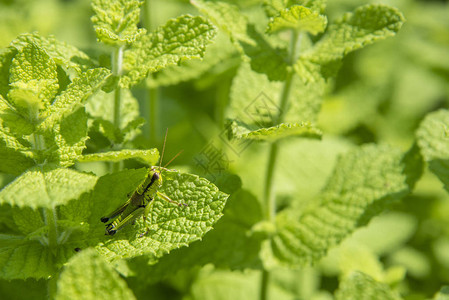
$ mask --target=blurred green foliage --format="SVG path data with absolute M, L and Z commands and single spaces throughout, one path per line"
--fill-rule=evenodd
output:
M 79 254 L 67 247 L 60 287 L 47 279 L 0 280 L 1 299 L 44 299 L 51 293 L 59 298 L 76 297 L 76 284 L 85 285 L 86 281 L 73 282 L 70 276 L 86 276 L 87 281 L 95 281 L 99 277 L 113 285 L 107 297 L 133 294 L 138 299 L 260 299 L 261 269 L 270 269 L 267 299 L 447 299 L 449 295 L 446 285 L 449 280 L 449 200 L 447 188 L 449 149 L 446 127 L 449 122 L 449 51 L 449 1 L 387 0 L 382 1 L 354 0 L 323 1 L 299 1 L 325 15 L 329 25 L 346 13 L 366 4 L 380 3 L 397 8 L 405 18 L 405 23 L 395 36 L 373 44 L 321 65 L 320 70 L 295 68 L 297 73 L 310 71 L 310 85 L 298 83 L 299 88 L 290 94 L 299 102 L 286 116 L 288 123 L 312 122 L 311 131 L 283 132 L 288 138 L 279 149 L 274 183 L 277 202 L 278 228 L 266 221 L 263 203 L 264 177 L 271 144 L 244 140 L 241 135 L 257 135 L 257 130 L 278 131 L 265 122 L 259 129 L 252 126 L 261 120 L 234 118 L 246 109 L 241 99 L 251 102 L 262 95 L 271 101 L 282 92 L 282 77 L 273 71 L 268 79 L 263 73 L 270 68 L 283 69 L 282 63 L 264 64 L 266 49 L 251 48 L 246 38 L 256 39 L 246 27 L 243 33 L 240 21 L 223 28 L 219 19 L 228 15 L 204 14 L 208 1 L 149 0 L 143 5 L 138 27 L 151 32 L 171 19 L 187 13 L 209 19 L 219 28 L 212 43 L 197 53 L 181 53 L 182 59 L 162 59 L 165 69 L 153 73 L 124 93 L 121 124 L 114 128 L 112 101 L 102 90 L 86 100 L 83 117 L 89 118 L 88 137 L 83 155 L 122 149 L 162 149 L 165 132 L 169 128 L 164 154 L 167 161 L 183 150 L 170 167 L 207 178 L 231 196 L 225 208 L 223 217 L 203 239 L 161 257 L 145 256 L 108 263 L 94 251 L 84 250 Z M 90 18 L 94 14 L 89 0 L 0 0 L 0 48 L 5 48 L 21 34 L 38 31 L 41 36 L 54 35 L 57 40 L 73 45 L 88 54 L 94 65 L 112 69 L 107 47 L 97 42 Z M 348 209 L 364 211 L 350 216 L 351 225 L 344 225 L 340 236 L 327 239 L 324 228 L 319 238 L 290 237 L 287 231 L 295 233 L 316 221 L 310 217 L 325 213 L 326 204 L 338 202 L 347 192 L 349 201 L 358 198 L 362 199 Z M 294 4 L 298 1 L 229 1 L 221 1 L 233 5 L 279 52 L 288 46 L 289 35 L 284 32 L 272 36 L 264 33 L 270 14 L 276 14 L 278 6 Z M 0 246 L 5 246 L 4 235 L 18 232 L 12 216 L 32 216 L 12 212 L 16 209 L 3 204 L 0 213 Z M 113 163 L 83 162 L 81 158 L 72 168 L 81 172 L 91 172 L 99 177 L 115 170 Z M 299 241 L 318 241 L 312 254 L 291 255 L 280 247 Z M 320 40 L 326 33 L 306 24 L 314 34 L 304 38 L 299 52 Z M 144 165 L 137 158 L 119 163 L 121 168 L 134 169 Z M 16 178 L 12 174 L 0 173 L 0 187 L 5 187 Z M 219 165 L 210 165 L 205 157 L 213 152 L 222 158 Z M 232 118 L 232 130 L 226 130 L 227 118 Z M 183 60 L 198 56 L 204 55 L 203 60 Z M 305 134 L 322 140 L 303 139 Z M 347 183 L 345 175 L 356 179 Z M 101 298 L 95 291 L 85 291 Z

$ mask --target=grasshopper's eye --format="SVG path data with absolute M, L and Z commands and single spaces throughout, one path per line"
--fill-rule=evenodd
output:
M 151 179 L 153 182 L 159 180 L 160 176 L 158 172 L 156 172 L 152 175 L 152 179 Z

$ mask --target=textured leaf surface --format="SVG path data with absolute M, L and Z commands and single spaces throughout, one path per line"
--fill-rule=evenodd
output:
M 112 237 L 109 237 L 104 241 L 96 246 L 97 250 L 109 260 L 132 257 L 147 254 L 157 258 L 173 249 L 185 246 L 192 242 L 202 238 L 212 227 L 215 222 L 220 218 L 228 195 L 219 191 L 217 187 L 208 181 L 195 175 L 165 169 L 162 173 L 164 181 L 160 191 L 178 203 L 184 203 L 188 206 L 181 206 L 159 199 L 158 195 L 153 203 L 151 210 L 147 218 L 149 233 L 143 237 L 138 236 L 146 230 L 142 218 L 139 218 L 134 226 L 129 225 Z M 99 222 L 100 218 L 120 205 L 127 199 L 126 195 L 134 190 L 146 176 L 146 170 L 141 169 L 134 171 L 125 171 L 102 177 L 95 188 L 91 197 L 91 201 L 95 201 L 91 217 L 91 224 L 98 224 L 90 235 L 104 236 L 105 225 Z
M 52 100 L 56 94 L 59 86 L 58 83 L 55 63 L 43 50 L 32 44 L 28 44 L 14 57 L 10 70 L 10 84 L 11 88 L 8 94 L 8 98 L 19 111 L 33 123 L 39 122 L 39 113 L 50 105 Z
M 135 299 L 132 291 L 128 288 L 126 283 L 118 274 L 109 263 L 104 260 L 94 249 L 86 249 L 70 259 L 62 272 L 58 281 L 56 300 L 71 299 Z
M 231 89 L 231 100 L 229 112 L 229 118 L 236 119 L 252 128 L 271 127 L 280 110 L 280 97 L 283 87 L 282 83 L 270 81 L 266 75 L 252 71 L 248 64 L 242 64 L 233 82 Z M 306 120 L 315 123 L 322 99 L 323 88 L 322 81 L 305 85 L 296 74 L 293 78 L 289 106 L 284 114 L 284 122 L 289 123 L 294 123 L 300 120 Z
M 313 126 L 312 126 L 310 122 L 294 123 L 284 123 L 271 127 L 267 128 L 263 128 L 256 130 L 252 131 L 246 127 L 241 125 L 234 121 L 228 126 L 230 126 L 229 130 L 231 131 L 232 138 L 264 141 L 268 141 L 273 142 L 283 138 L 296 136 L 298 137 L 315 138 L 319 139 L 322 135 L 321 131 Z
M 373 300 L 377 299 L 394 300 L 398 300 L 402 299 L 388 287 L 388 285 L 376 281 L 369 276 L 363 273 L 359 272 L 354 272 L 343 281 L 340 286 L 336 293 L 336 300 L 345 300 L 350 299 L 359 300 Z
M 230 4 L 218 1 L 216 2 L 208 2 L 197 0 L 191 2 L 197 7 L 216 24 L 228 34 L 232 40 L 238 43 L 239 47 L 250 59 L 251 66 L 255 71 L 267 75 L 270 80 L 279 81 L 285 79 L 287 74 L 287 63 L 286 61 L 287 53 L 286 49 L 274 46 L 256 29 L 254 25 L 248 23 L 247 18 L 239 11 L 238 7 Z
M 308 8 L 303 6 L 296 5 L 280 11 L 279 15 L 273 18 L 268 24 L 267 32 L 272 33 L 283 30 L 288 29 L 293 29 L 299 31 L 304 31 L 315 35 L 324 31 L 326 27 L 327 23 L 327 18 L 319 13 Z
M 0 191 L 0 204 L 8 204 L 12 206 L 25 207 L 25 206 L 34 208 L 43 207 L 51 208 L 68 202 L 69 200 L 78 198 L 82 193 L 87 192 L 94 187 L 96 180 L 95 176 L 78 172 L 70 169 L 58 169 L 47 171 L 43 171 L 36 168 L 25 173 Z
M 81 74 L 80 77 L 75 78 L 65 91 L 58 95 L 52 104 L 47 110 L 43 112 L 45 119 L 39 126 L 39 130 L 50 130 L 54 124 L 60 122 L 61 119 L 75 111 L 79 106 L 79 105 L 84 103 L 87 99 L 90 96 L 104 84 L 106 79 L 110 74 L 109 70 L 102 68 L 98 68 L 89 70 Z
M 211 263 L 218 267 L 224 268 L 239 269 L 259 267 L 260 263 L 258 256 L 260 247 L 261 237 L 252 233 L 252 227 L 258 222 L 262 220 L 262 210 L 258 201 L 253 195 L 241 189 L 230 197 L 226 206 L 223 218 L 220 219 L 214 227 L 214 230 L 207 234 L 201 241 L 197 241 L 186 247 L 174 250 L 168 255 L 162 257 L 157 264 L 152 265 L 136 263 L 131 265 L 133 271 L 137 272 L 138 277 L 139 273 L 151 275 L 146 280 L 151 282 L 158 281 L 180 270 L 189 270 L 196 266 L 201 266 Z M 166 270 L 172 270 L 168 274 Z
M 177 18 L 169 20 L 165 25 L 158 28 L 152 33 L 143 36 L 133 44 L 132 48 L 125 52 L 124 57 L 124 68 L 128 73 L 120 79 L 121 84 L 127 87 L 137 83 L 149 74 L 171 65 L 175 65 L 185 60 L 203 58 L 206 47 L 214 37 L 216 33 L 215 27 L 202 17 L 186 15 Z
M 369 145 L 348 153 L 340 158 L 335 167 L 334 172 L 319 198 L 321 202 L 298 217 L 297 212 L 291 209 L 278 214 L 276 221 L 279 232 L 264 247 L 265 262 L 269 265 L 275 263 L 301 265 L 315 262 L 325 254 L 328 249 L 338 243 L 352 232 L 359 226 L 364 225 L 367 221 L 390 201 L 397 199 L 405 195 L 408 190 L 403 173 L 403 167 L 401 163 L 401 153 L 388 147 L 378 147 Z
M 154 148 L 149 150 L 126 150 L 126 149 L 118 151 L 112 151 L 100 153 L 89 154 L 81 156 L 77 161 L 84 162 L 101 161 L 105 161 L 118 162 L 127 159 L 137 159 L 149 165 L 153 165 L 157 163 L 159 158 L 159 154 L 158 149 Z
M 140 16 L 140 7 L 143 2 L 136 0 L 94 0 L 92 3 L 92 7 L 95 13 L 92 19 L 98 40 L 104 43 L 112 45 L 120 46 L 133 43 L 139 36 L 145 33 L 145 29 L 138 29 L 137 26 Z
M 251 42 L 251 38 L 249 38 L 246 31 L 248 21 L 246 17 L 242 14 L 240 12 L 237 6 L 223 2 L 219 1 L 213 1 L 191 0 L 191 3 L 216 24 L 225 32 L 235 41 L 242 41 Z
M 419 147 L 424 158 L 428 163 L 430 168 L 444 184 L 446 190 L 449 190 L 449 110 L 440 110 L 426 116 L 416 133 Z
M 24 47 L 30 44 L 34 44 L 41 48 L 54 60 L 56 64 L 62 66 L 64 70 L 68 70 L 72 69 L 76 71 L 76 74 L 80 74 L 84 69 L 94 67 L 94 64 L 86 54 L 75 47 L 66 43 L 57 40 L 54 36 L 44 37 L 36 33 L 26 33 L 17 37 L 11 44 L 11 46 L 20 51 Z
M 114 114 L 114 93 L 106 93 L 101 90 L 87 100 L 86 105 L 86 111 L 94 121 L 90 129 L 94 129 L 100 132 L 108 138 L 113 143 L 125 143 L 128 141 L 133 139 L 140 131 L 138 128 L 143 124 L 144 120 L 139 114 L 139 105 L 137 99 L 132 94 L 130 90 L 121 90 L 120 113 L 120 123 L 119 128 L 115 127 L 113 118 Z
M 352 13 L 348 13 L 331 25 L 329 27 L 326 33 L 320 41 L 308 52 L 304 54 L 304 57 L 316 63 L 326 63 L 340 59 L 345 55 L 350 52 L 370 44 L 377 40 L 383 39 L 396 34 L 404 22 L 404 17 L 397 9 L 384 5 L 366 5 L 358 8 Z

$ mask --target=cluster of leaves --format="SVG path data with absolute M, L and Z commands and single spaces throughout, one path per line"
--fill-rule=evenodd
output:
M 447 105 L 448 44 L 440 37 L 448 31 L 441 16 L 448 6 L 432 6 L 409 0 L 398 3 L 404 15 L 395 7 L 358 0 L 333 1 L 283 0 L 212 1 L 198 0 L 172 3 L 180 13 L 187 11 L 194 13 L 170 19 L 166 13 L 175 9 L 163 1 L 151 1 L 150 11 L 140 0 L 94 0 L 92 21 L 98 41 L 113 53 L 102 53 L 97 60 L 70 45 L 35 34 L 22 34 L 0 53 L 0 169 L 5 186 L 0 192 L 0 275 L 0 289 L 8 296 L 26 283 L 37 299 L 47 292 L 54 298 L 148 298 L 236 299 L 267 298 L 284 299 L 402 299 L 403 294 L 423 298 L 447 299 L 449 293 L 443 283 L 449 274 L 438 265 L 448 266 L 449 233 L 447 227 L 447 193 L 437 193 L 433 173 L 449 192 L 449 138 L 449 110 L 436 108 Z M 146 137 L 145 119 L 158 128 L 171 125 L 169 138 L 187 154 L 205 153 L 202 140 L 193 136 L 194 128 L 209 139 L 220 136 L 221 152 L 216 155 L 236 158 L 228 171 L 199 169 L 210 181 L 191 173 L 166 170 L 161 192 L 189 205 L 181 208 L 164 201 L 155 201 L 146 224 L 140 219 L 112 237 L 106 237 L 100 218 L 123 202 L 148 173 L 138 165 L 156 165 L 160 156 L 153 139 Z M 161 90 L 161 124 L 155 124 L 155 115 L 141 115 L 139 105 L 148 106 L 147 100 L 137 96 L 143 88 L 150 96 Z M 418 280 L 425 282 L 426 289 L 413 287 Z M 147 29 L 139 27 L 141 10 Z M 104 175 L 104 166 L 112 166 L 112 172 Z M 120 170 L 124 160 L 131 169 Z M 408 31 L 401 30 L 407 16 Z M 148 224 L 149 234 L 140 237 Z M 430 199 L 428 206 L 416 203 Z M 427 83 L 423 91 L 417 81 Z M 434 54 L 424 57 L 424 50 Z

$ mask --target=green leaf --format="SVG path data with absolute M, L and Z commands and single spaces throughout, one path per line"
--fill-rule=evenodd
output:
M 95 14 L 91 19 L 93 23 L 98 40 L 106 44 L 118 46 L 129 45 L 131 44 L 142 35 L 145 34 L 146 30 L 137 27 L 140 17 L 140 6 L 144 3 L 138 0 L 94 0 L 92 3 L 92 7 L 95 13 Z
M 126 282 L 119 276 L 110 264 L 105 261 L 94 249 L 87 249 L 82 251 L 70 259 L 64 268 L 57 283 L 57 291 L 56 300 L 71 299 L 136 299 L 132 292 L 127 286 Z
M 230 36 L 233 41 L 241 41 L 250 43 L 252 40 L 247 34 L 247 27 L 248 21 L 246 17 L 242 14 L 240 12 L 238 7 L 234 5 L 219 1 L 212 1 L 194 0 L 189 1 L 199 10 L 215 23 L 217 26 Z
M 250 59 L 251 68 L 255 71 L 266 75 L 270 81 L 283 81 L 287 78 L 287 74 L 290 68 L 287 62 L 288 54 L 287 49 L 274 46 L 262 34 L 258 32 L 254 25 L 248 25 L 247 30 L 247 34 L 253 40 L 250 42 L 240 41 L 240 44 L 244 52 Z
M 230 97 L 231 99 L 228 118 L 236 119 L 252 128 L 270 127 L 274 125 L 274 121 L 280 112 L 280 97 L 283 87 L 282 83 L 269 81 L 266 75 L 255 72 L 250 68 L 248 64 L 242 64 L 238 72 L 233 81 Z M 322 99 L 323 87 L 323 81 L 308 84 L 304 84 L 296 74 L 292 80 L 292 86 L 291 88 L 289 106 L 284 114 L 284 122 L 289 123 L 294 123 L 300 120 L 307 120 L 315 124 Z
M 0 255 L 0 277 L 6 279 L 26 279 L 31 277 L 36 278 L 45 278 L 55 272 L 52 256 L 47 247 L 42 245 L 36 241 L 30 241 L 32 242 L 25 243 L 11 247 L 6 247 L 2 244 Z
M 432 299 L 439 300 L 449 300 L 449 286 L 443 286 L 440 290 Z
M 21 137 L 26 133 L 30 134 L 32 129 L 29 122 L 26 120 L 19 114 L 8 106 L 5 99 L 4 100 L 0 94 L 0 114 L 3 116 L 0 119 L 0 171 L 11 174 L 19 174 L 21 173 L 35 164 L 33 157 L 34 155 L 31 151 L 31 146 L 29 142 Z
M 449 111 L 444 109 L 443 109 L 427 115 L 420 125 L 416 133 L 417 138 L 417 142 L 421 150 L 422 155 L 427 162 L 431 171 L 436 174 L 443 183 L 446 190 L 449 191 L 449 115 Z
M 260 248 L 261 236 L 258 236 L 252 232 L 252 227 L 258 222 L 262 221 L 262 209 L 257 199 L 250 193 L 241 189 L 230 197 L 224 211 L 224 215 L 217 223 L 214 227 L 214 230 L 207 234 L 201 241 L 197 241 L 186 247 L 174 250 L 168 255 L 162 257 L 156 264 L 151 265 L 146 264 L 142 265 L 140 261 L 131 262 L 130 265 L 136 274 L 149 274 L 142 280 L 151 282 L 158 281 L 181 270 L 188 270 L 198 266 L 202 266 L 211 263 L 220 268 L 240 269 L 260 267 L 260 262 L 258 257 L 258 253 Z M 166 270 L 170 270 L 169 274 Z
M 114 114 L 114 93 L 107 93 L 100 91 L 88 99 L 86 103 L 86 111 L 94 121 L 91 127 L 102 133 L 104 135 L 114 144 L 125 143 L 136 137 L 140 132 L 139 128 L 145 120 L 140 117 L 139 110 L 139 105 L 137 99 L 132 94 L 130 90 L 122 90 L 121 94 L 120 109 L 120 123 L 119 128 L 115 127 L 113 118 Z
M 148 73 L 152 73 L 169 66 L 176 65 L 185 60 L 196 59 L 203 58 L 206 47 L 216 35 L 216 31 L 215 27 L 202 17 L 198 16 L 194 17 L 189 15 L 185 15 L 177 18 L 169 20 L 166 24 L 158 28 L 152 33 L 143 36 L 134 43 L 130 49 L 124 53 L 124 68 L 127 73 L 120 79 L 120 84 L 126 88 L 137 83 L 147 76 Z
M 274 17 L 268 24 L 267 33 L 273 33 L 288 29 L 293 29 L 297 31 L 304 31 L 309 33 L 315 35 L 324 31 L 326 27 L 327 23 L 327 18 L 319 13 L 308 8 L 303 6 L 295 5 L 280 11 L 278 16 Z
M 78 158 L 78 161 L 81 162 L 104 161 L 117 162 L 127 159 L 137 159 L 142 162 L 148 165 L 155 165 L 158 161 L 159 157 L 159 153 L 156 148 L 148 150 L 128 150 L 126 149 L 118 151 L 112 151 L 100 153 L 88 154 L 82 156 Z
M 66 204 L 69 200 L 78 198 L 83 193 L 87 192 L 93 188 L 96 182 L 96 177 L 92 175 L 82 173 L 69 169 L 56 169 L 48 171 L 44 171 L 36 168 L 26 172 L 0 191 L 0 204 L 8 204 L 12 206 L 37 208 L 42 207 L 52 208 L 58 205 Z
M 20 51 L 29 44 L 33 44 L 44 50 L 47 54 L 57 65 L 62 67 L 66 71 L 68 76 L 75 75 L 73 76 L 79 75 L 86 70 L 94 67 L 94 64 L 87 54 L 86 54 L 75 47 L 64 42 L 59 41 L 53 36 L 43 37 L 36 33 L 26 33 L 20 35 L 13 41 L 12 41 L 10 46 Z M 72 69 L 76 73 L 71 72 Z
M 385 5 L 373 4 L 359 7 L 352 13 L 347 13 L 341 18 L 337 20 L 334 24 L 330 25 L 326 33 L 318 43 L 309 51 L 305 53 L 302 57 L 307 59 L 313 62 L 323 64 L 343 58 L 343 56 L 350 52 L 366 46 L 374 42 L 396 34 L 399 30 L 404 22 L 404 16 L 396 9 Z
M 408 191 L 401 161 L 402 156 L 400 152 L 385 146 L 377 146 L 369 145 L 348 153 L 340 158 L 335 166 L 333 174 L 319 197 L 319 203 L 307 210 L 301 215 L 294 209 L 287 209 L 276 216 L 277 234 L 265 243 L 263 250 L 265 264 L 269 266 L 278 264 L 295 265 L 303 265 L 315 262 L 323 256 L 329 248 L 337 244 L 357 228 L 364 224 L 390 202 L 404 196 Z
M 153 258 L 158 258 L 169 251 L 189 244 L 200 239 L 208 232 L 221 216 L 228 195 L 219 191 L 217 187 L 208 181 L 195 175 L 182 173 L 172 170 L 163 169 L 162 175 L 164 180 L 160 191 L 178 203 L 186 203 L 186 207 L 164 201 L 157 196 L 147 217 L 150 232 L 143 237 L 138 236 L 147 230 L 142 218 L 137 220 L 134 226 L 129 225 L 112 237 L 97 245 L 96 249 L 109 260 L 134 257 L 144 254 L 150 254 Z M 145 169 L 129 170 L 104 176 L 98 182 L 90 198 L 94 205 L 92 209 L 91 224 L 97 224 L 90 236 L 104 237 L 104 224 L 100 223 L 100 218 L 126 201 L 127 195 L 137 187 L 147 174 Z
M 241 51 L 250 58 L 250 63 L 253 70 L 268 76 L 269 80 L 274 81 L 280 81 L 285 80 L 288 71 L 287 56 L 287 50 L 283 48 L 273 46 L 262 34 L 258 32 L 254 25 L 248 23 L 247 18 L 239 11 L 238 7 L 220 1 L 208 2 L 197 0 L 191 2 L 203 13 L 228 34 L 233 41 L 237 42 Z
M 32 44 L 27 44 L 15 57 L 12 62 L 10 69 L 10 84 L 11 88 L 8 93 L 9 100 L 12 104 L 24 117 L 28 117 L 30 123 L 35 123 L 39 122 L 39 118 L 40 112 L 46 109 L 51 103 L 59 88 L 56 69 L 56 65 L 52 59 L 43 50 Z
M 109 70 L 102 68 L 98 68 L 94 69 L 91 69 L 83 73 L 78 77 L 74 79 L 72 83 L 67 88 L 67 89 L 57 96 L 53 103 L 43 113 L 44 121 L 39 126 L 39 130 L 45 131 L 47 130 L 51 130 L 55 124 L 59 122 L 66 116 L 72 113 L 92 95 L 96 91 L 104 84 L 106 79 L 110 74 Z
M 271 127 L 258 129 L 253 131 L 248 128 L 242 124 L 237 123 L 239 122 L 233 121 L 229 124 L 229 134 L 231 138 L 242 139 L 265 141 L 274 142 L 283 138 L 296 136 L 297 137 L 302 137 L 320 139 L 323 133 L 309 122 L 293 123 L 284 123 Z
M 220 75 L 223 73 L 223 69 L 227 70 L 233 68 L 240 62 L 239 55 L 227 37 L 222 33 L 218 32 L 213 44 L 207 47 L 203 60 L 191 60 L 183 62 L 179 65 L 170 66 L 159 71 L 152 76 L 147 77 L 147 82 L 148 86 L 153 87 L 173 85 L 183 82 L 196 79 L 203 77 L 210 78 L 209 74 L 211 73 L 220 79 Z M 218 77 L 216 74 L 216 69 L 218 69 Z
M 354 272 L 343 281 L 340 286 L 336 293 L 336 300 L 352 300 L 350 299 L 359 300 L 379 299 L 392 300 L 398 300 L 402 298 L 392 291 L 386 284 L 378 282 L 373 279 L 369 276 L 363 273 L 359 272 Z

